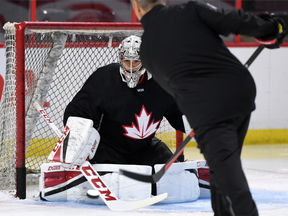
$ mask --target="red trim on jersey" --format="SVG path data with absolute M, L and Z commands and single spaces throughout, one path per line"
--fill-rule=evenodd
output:
M 147 79 L 147 72 L 145 72 L 142 76 L 140 80 L 137 85 L 137 86 L 144 85 L 146 83 Z

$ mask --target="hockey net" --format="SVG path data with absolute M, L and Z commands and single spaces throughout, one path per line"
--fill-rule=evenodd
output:
M 118 61 L 117 52 L 117 47 L 124 38 L 132 34 L 140 36 L 143 31 L 140 23 L 106 23 L 30 22 L 6 23 L 4 27 L 5 33 L 6 55 L 6 70 L 5 83 L 0 108 L 0 189 L 14 191 L 19 198 L 26 199 L 26 185 L 37 184 L 41 164 L 47 162 L 47 157 L 53 148 L 58 139 L 54 132 L 42 118 L 32 104 L 37 101 L 44 109 L 53 122 L 62 131 L 64 127 L 62 121 L 65 108 L 93 71 L 105 65 Z M 159 127 L 157 137 L 161 139 L 174 151 L 176 147 L 176 134 L 165 118 Z M 183 134 L 179 133 L 178 138 L 180 143 Z

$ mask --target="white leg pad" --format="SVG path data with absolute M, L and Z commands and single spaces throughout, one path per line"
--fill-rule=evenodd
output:
M 189 171 L 189 169 L 193 169 L 197 170 L 197 163 L 194 161 L 188 161 L 190 162 L 173 163 L 169 169 L 157 183 L 157 194 L 168 192 L 168 197 L 164 200 L 160 202 L 165 203 L 170 203 L 181 202 L 194 201 L 199 198 L 200 192 L 199 184 L 197 176 Z M 163 163 L 155 166 L 155 172 L 157 172 L 163 167 Z
M 119 168 L 123 169 L 128 170 L 132 172 L 142 173 L 147 175 L 151 175 L 153 169 L 149 166 L 137 165 L 128 165 L 108 164 L 96 164 L 92 166 L 99 172 L 113 172 L 102 176 L 101 176 L 103 180 L 108 186 L 110 189 L 119 199 L 127 201 L 143 200 L 151 197 L 151 183 L 141 182 L 119 174 Z
M 200 160 L 177 163 L 173 163 L 169 169 L 157 183 L 157 194 L 168 193 L 168 197 L 161 203 L 169 203 L 193 201 L 201 198 L 210 197 L 210 190 L 205 188 L 199 188 L 199 183 L 209 185 L 209 180 L 206 178 L 200 178 L 204 175 L 200 169 L 205 169 L 209 172 L 209 168 L 206 163 L 206 161 L 198 161 Z M 39 181 L 39 188 L 41 192 L 41 197 L 49 201 L 69 201 L 99 204 L 104 204 L 101 198 L 94 199 L 90 198 L 86 195 L 87 191 L 93 189 L 90 184 L 86 180 L 79 170 L 65 170 L 61 165 L 61 163 L 47 163 L 41 165 L 41 175 Z M 106 183 L 112 192 L 120 199 L 127 201 L 143 200 L 151 197 L 151 184 L 134 180 L 125 176 L 119 174 L 119 168 L 148 175 L 151 175 L 153 169 L 149 166 L 106 164 L 93 164 L 94 167 L 99 173 L 104 172 L 110 172 L 101 176 L 102 180 Z M 190 169 L 198 170 L 199 182 L 195 174 L 188 171 Z M 155 171 L 157 172 L 162 168 L 163 164 L 155 165 Z
M 79 170 L 64 170 L 60 163 L 46 163 L 41 165 L 41 175 L 39 181 L 39 188 L 41 192 L 41 197 L 48 201 L 69 201 L 99 204 L 104 204 L 101 198 L 94 199 L 87 197 L 87 191 L 93 189 L 89 182 L 85 181 L 84 177 Z M 131 165 L 98 164 L 94 164 L 94 168 L 99 172 L 112 172 L 101 176 L 102 179 L 116 196 L 120 199 L 127 201 L 143 200 L 151 197 L 151 183 L 140 182 L 119 174 L 119 169 L 122 168 L 134 172 L 145 173 L 143 174 L 151 175 L 153 169 L 149 166 Z

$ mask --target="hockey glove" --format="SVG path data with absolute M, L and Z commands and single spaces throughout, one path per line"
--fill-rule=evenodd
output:
M 59 147 L 55 146 L 53 150 L 49 156 L 48 159 L 52 161 L 61 162 L 63 167 L 67 169 L 74 167 L 74 165 L 82 165 L 87 159 L 91 160 L 94 156 L 100 141 L 100 136 L 97 130 L 93 126 L 93 120 L 77 117 L 69 117 L 66 126 L 70 131 L 65 134 L 68 135 L 64 138 L 60 137 L 57 144 L 60 143 Z
M 287 31 L 285 22 L 279 17 L 272 17 L 267 13 L 263 13 L 258 15 L 261 18 L 265 20 L 273 22 L 273 23 L 275 26 L 275 31 L 272 33 L 263 37 L 257 38 L 254 39 L 266 47 L 270 49 L 272 49 L 279 48 L 281 44 L 282 44 L 285 37 Z

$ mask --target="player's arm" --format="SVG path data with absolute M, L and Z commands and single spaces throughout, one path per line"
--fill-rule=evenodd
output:
M 231 33 L 249 36 L 256 37 L 263 37 L 269 35 L 275 35 L 278 31 L 278 27 L 275 28 L 275 24 L 280 22 L 272 19 L 264 19 L 260 16 L 256 16 L 250 13 L 244 12 L 241 8 L 240 10 L 234 9 L 219 9 L 209 4 L 201 2 L 195 2 L 195 6 L 197 13 L 202 21 L 203 22 L 216 32 L 221 35 L 227 36 Z

